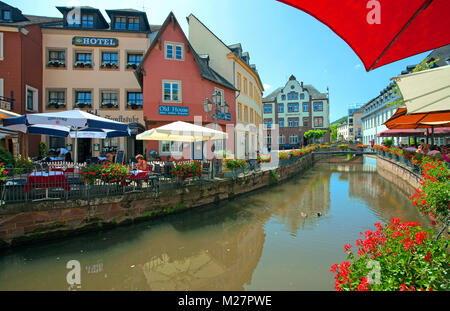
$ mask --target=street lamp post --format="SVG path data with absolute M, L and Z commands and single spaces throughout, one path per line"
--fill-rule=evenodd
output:
M 216 90 L 211 96 L 213 101 L 211 102 L 207 97 L 204 103 L 204 110 L 211 118 L 215 119 L 215 129 L 218 130 L 218 120 L 221 119 L 225 119 L 225 116 L 228 112 L 228 107 L 229 107 L 225 100 L 222 101 L 222 93 Z M 219 165 L 218 160 L 216 157 L 216 172 L 218 171 L 218 167 Z

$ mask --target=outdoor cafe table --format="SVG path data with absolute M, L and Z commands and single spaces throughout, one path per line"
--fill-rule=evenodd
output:
M 130 170 L 129 173 L 130 173 L 129 178 L 132 182 L 133 181 L 145 180 L 149 178 L 148 172 L 147 171 L 137 170 Z
M 54 171 L 49 172 L 34 172 L 29 175 L 23 191 L 25 193 L 33 189 L 38 188 L 46 188 L 46 198 L 48 198 L 48 188 L 61 188 L 69 192 L 70 188 L 65 177 L 64 172 Z

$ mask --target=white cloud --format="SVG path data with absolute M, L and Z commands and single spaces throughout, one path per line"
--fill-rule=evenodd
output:
M 359 63 L 355 65 L 354 68 L 354 69 L 358 69 L 361 68 L 361 64 Z
M 267 90 L 271 88 L 272 86 L 268 84 L 263 84 L 264 89 Z

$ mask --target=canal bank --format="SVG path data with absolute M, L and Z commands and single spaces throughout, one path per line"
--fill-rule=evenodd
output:
M 67 290 L 70 286 L 65 279 L 71 270 L 66 267 L 69 261 L 79 261 L 81 273 L 81 282 L 75 290 L 249 290 L 333 290 L 334 282 L 330 266 L 347 258 L 343 246 L 360 238 L 359 232 L 373 229 L 376 222 L 388 223 L 393 218 L 399 218 L 405 221 L 420 221 L 428 229 L 427 221 L 411 204 L 406 193 L 377 173 L 375 159 L 364 159 L 365 164 L 328 163 L 320 161 L 297 176 L 267 188 L 263 188 L 221 203 L 192 209 L 185 213 L 177 213 L 155 218 L 129 226 L 118 226 L 112 230 L 102 230 L 78 236 L 68 236 L 64 239 L 17 248 L 12 248 L 0 254 L 0 290 Z
M 120 225 L 126 225 L 164 215 L 218 203 L 225 200 L 231 200 L 248 193 L 286 180 L 301 173 L 312 166 L 320 157 L 313 158 L 311 153 L 295 161 L 271 170 L 265 170 L 233 179 L 218 179 L 190 185 L 184 185 L 180 188 L 163 190 L 157 194 L 146 192 L 137 192 L 111 196 L 93 198 L 89 200 L 47 201 L 7 205 L 0 209 L 0 249 L 29 244 L 33 242 L 64 238 L 74 235 L 111 228 Z

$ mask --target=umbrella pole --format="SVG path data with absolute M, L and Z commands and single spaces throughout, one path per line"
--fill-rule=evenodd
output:
M 434 145 L 434 126 L 432 126 L 431 131 L 432 131 L 431 135 L 431 139 L 432 139 L 431 145 Z
M 78 146 L 77 142 L 78 138 L 78 128 L 76 128 L 75 131 L 75 139 L 74 156 L 74 164 L 75 168 L 78 162 Z

